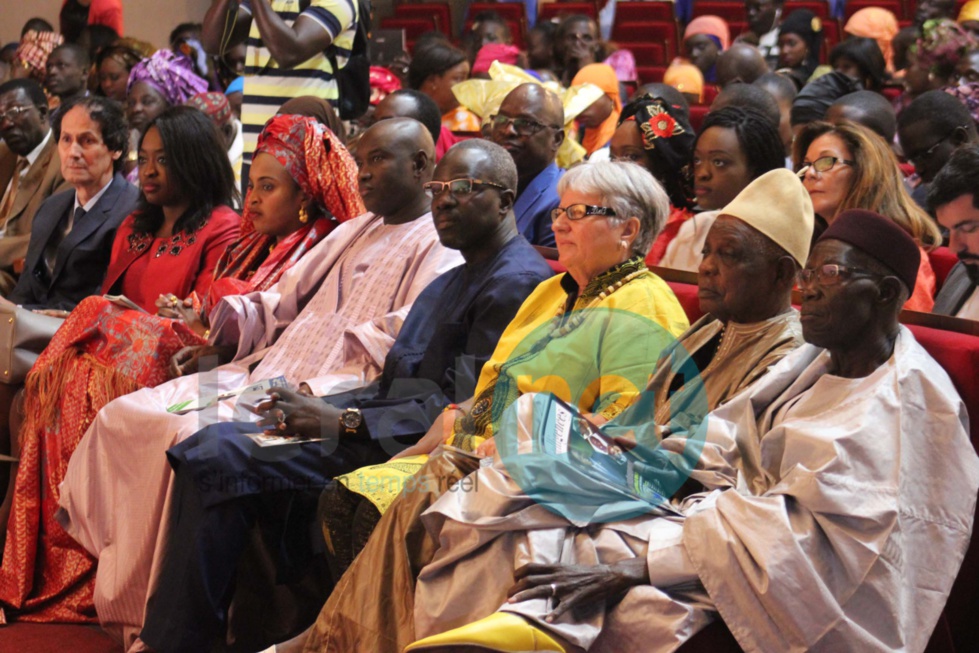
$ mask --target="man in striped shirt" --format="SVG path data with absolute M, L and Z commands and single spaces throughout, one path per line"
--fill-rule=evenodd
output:
M 345 66 L 353 44 L 358 18 L 358 0 L 240 0 L 214 0 L 204 18 L 203 45 L 209 53 L 220 55 L 241 42 L 246 44 L 245 76 L 241 119 L 243 124 L 244 150 L 242 178 L 247 180 L 247 172 L 258 136 L 267 120 L 273 116 L 284 102 L 295 97 L 307 95 L 319 97 L 336 105 L 339 97 L 338 88 L 328 54 L 331 47 L 335 47 L 335 59 L 340 68 Z

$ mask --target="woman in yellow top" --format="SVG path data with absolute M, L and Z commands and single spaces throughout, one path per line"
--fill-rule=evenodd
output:
M 435 551 L 418 517 L 439 496 L 478 466 L 479 457 L 492 455 L 494 429 L 505 409 L 523 393 L 549 391 L 579 408 L 598 424 L 612 418 L 638 398 L 662 349 L 688 327 L 687 317 L 667 284 L 644 267 L 644 258 L 670 211 L 666 192 L 644 168 L 627 162 L 599 162 L 572 168 L 557 185 L 562 202 L 552 215 L 559 259 L 569 272 L 543 282 L 524 303 L 504 333 L 490 361 L 483 368 L 472 400 L 446 411 L 420 443 L 388 464 L 362 469 L 341 479 L 346 486 L 332 494 L 327 526 L 329 545 L 338 553 L 363 537 L 351 532 L 350 492 L 364 493 L 373 504 L 361 504 L 359 520 L 368 522 L 363 511 L 385 512 L 362 554 L 349 568 L 309 634 L 306 650 L 348 650 L 399 651 L 413 640 L 412 623 L 414 574 Z M 421 466 L 413 477 L 406 474 Z

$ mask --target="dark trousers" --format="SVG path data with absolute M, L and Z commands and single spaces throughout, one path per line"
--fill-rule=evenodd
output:
M 296 539 L 303 539 L 313 514 L 305 515 L 305 524 L 295 525 L 304 516 L 290 515 L 291 499 L 304 492 L 321 490 L 334 477 L 389 458 L 375 442 L 342 439 L 338 442 L 299 442 L 263 448 L 244 434 L 257 432 L 253 423 L 218 423 L 204 429 L 166 452 L 175 473 L 168 530 L 159 581 L 148 601 L 146 617 L 140 639 L 159 653 L 208 651 L 217 636 L 223 635 L 239 559 L 257 522 L 262 526 L 264 535 L 276 542 L 274 557 L 284 565 L 305 547 Z

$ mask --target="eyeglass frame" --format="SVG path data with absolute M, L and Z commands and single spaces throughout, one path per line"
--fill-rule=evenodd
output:
M 11 122 L 15 122 L 18 118 L 26 112 L 32 109 L 38 109 L 37 105 L 28 105 L 26 106 L 18 106 L 12 107 L 0 113 L 0 123 L 3 123 L 4 121 L 9 119 Z
M 478 190 L 477 186 L 488 186 L 503 191 L 512 190 L 505 186 L 492 182 L 470 177 L 464 177 L 450 180 L 445 182 L 439 181 L 431 181 L 423 183 L 423 189 L 432 193 L 433 198 L 438 196 L 453 183 L 467 180 L 470 184 L 470 190 L 463 193 L 456 193 L 450 189 L 450 194 L 454 197 L 467 196 L 471 195 Z M 437 192 L 433 187 L 440 186 Z
M 957 126 L 950 131 L 931 146 L 922 152 L 911 155 L 905 155 L 908 162 L 917 167 L 917 162 L 930 158 L 942 143 L 951 138 L 960 127 L 961 126 Z
M 881 277 L 877 274 L 857 267 L 829 263 L 820 265 L 818 269 L 814 268 L 802 268 L 797 273 L 797 282 L 800 288 L 810 286 L 814 281 L 822 287 L 830 287 L 840 285 L 844 279 L 844 273 L 850 278 L 857 274 L 868 277 Z M 836 280 L 829 283 L 824 283 L 821 271 L 827 268 L 836 268 L 836 273 L 827 277 Z M 809 279 L 805 279 L 808 275 Z
M 613 218 L 617 217 L 616 212 L 610 207 L 606 207 L 581 203 L 577 203 L 562 207 L 556 207 L 551 210 L 551 219 L 553 223 L 562 215 L 566 216 L 568 220 L 574 222 L 582 220 L 587 217 L 596 215 L 608 218 Z M 581 206 L 585 207 L 585 212 L 581 217 L 577 218 L 572 217 L 567 210 L 577 206 Z
M 536 135 L 545 129 L 562 130 L 560 126 L 549 125 L 529 118 L 519 117 L 514 118 L 498 113 L 490 116 L 490 121 L 494 130 L 498 128 L 503 129 L 512 125 L 515 132 L 522 137 L 530 137 Z M 523 121 L 533 126 L 533 130 L 528 132 L 521 131 L 516 125 L 516 121 Z M 505 120 L 506 124 L 496 124 L 499 119 Z
M 838 162 L 851 167 L 856 166 L 856 161 L 852 160 L 848 160 L 830 155 L 819 157 L 813 161 L 808 163 L 804 161 L 802 166 L 796 174 L 802 180 L 810 170 L 821 175 L 829 172 L 833 170 Z M 833 159 L 832 164 L 824 170 L 820 170 L 816 167 L 816 163 L 828 159 Z

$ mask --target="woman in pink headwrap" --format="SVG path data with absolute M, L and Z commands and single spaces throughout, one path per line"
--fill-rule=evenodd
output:
M 900 28 L 897 20 L 893 13 L 885 9 L 877 7 L 866 7 L 855 12 L 847 22 L 844 28 L 845 33 L 852 36 L 870 38 L 875 39 L 885 59 L 887 72 L 894 73 L 892 40 L 897 34 Z
M 685 57 L 700 70 L 706 83 L 716 83 L 716 62 L 718 55 L 730 46 L 730 34 L 728 25 L 724 19 L 713 15 L 697 16 L 688 24 L 684 33 L 683 46 Z

